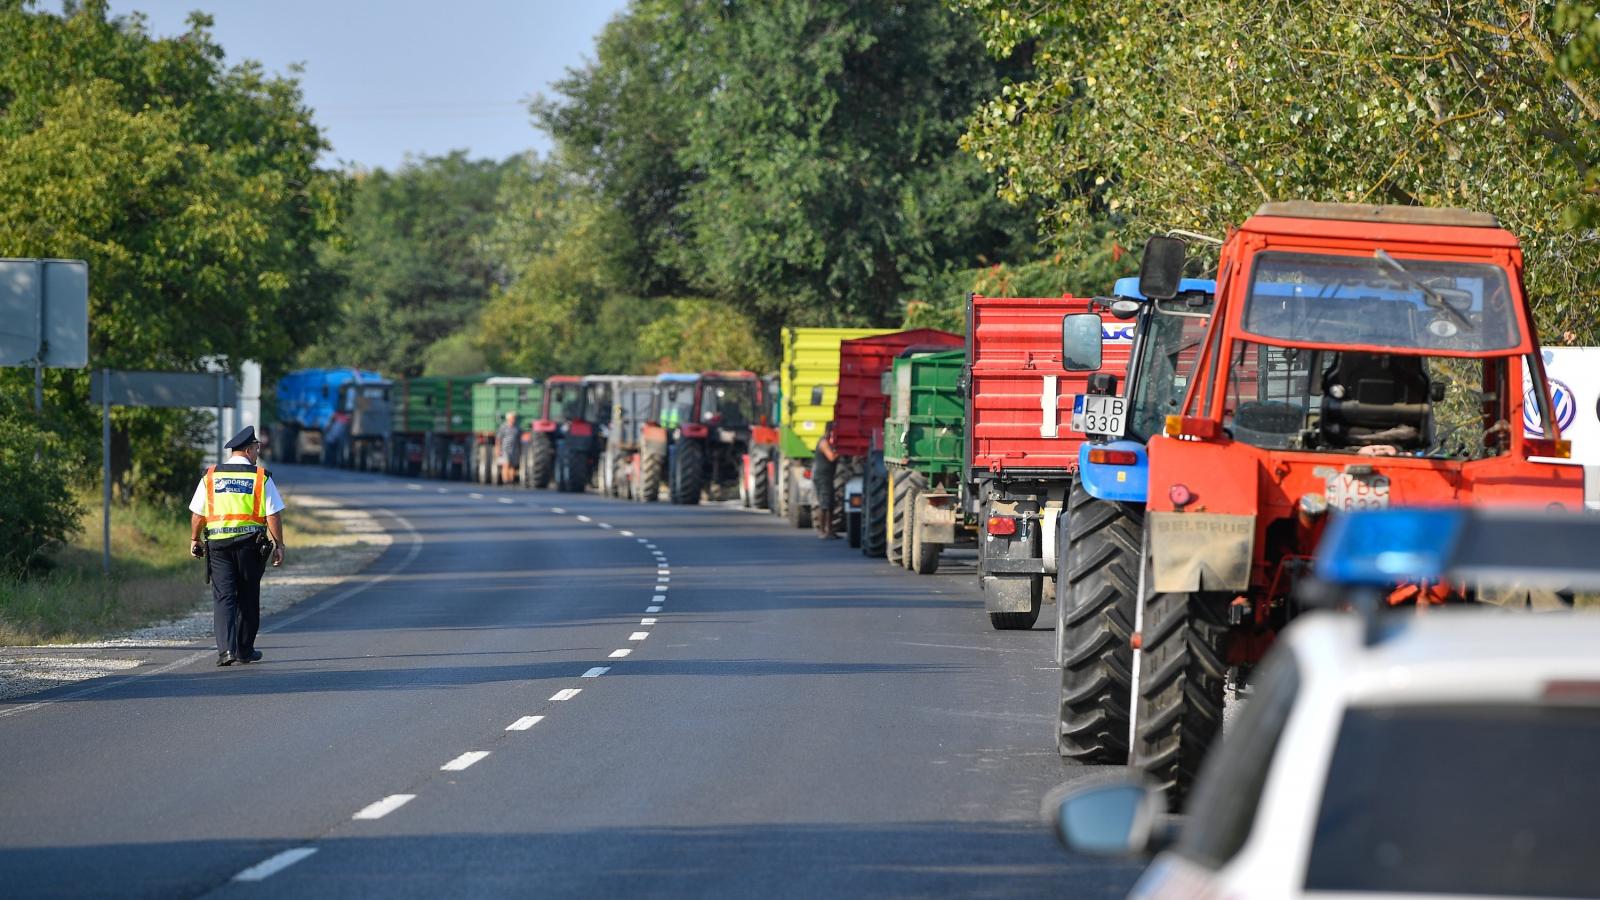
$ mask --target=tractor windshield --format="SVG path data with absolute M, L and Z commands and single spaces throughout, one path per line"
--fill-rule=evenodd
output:
M 751 382 L 706 382 L 702 395 L 702 421 L 709 423 L 713 421 L 713 417 L 721 417 L 714 420 L 724 427 L 732 429 L 747 427 L 754 418 L 755 410 L 755 384 Z
M 1244 330 L 1263 337 L 1295 342 L 1374 345 L 1401 349 L 1433 349 L 1460 352 L 1508 350 L 1517 347 L 1520 336 L 1505 270 L 1492 264 L 1396 258 L 1380 250 L 1373 256 L 1264 252 L 1256 255 L 1243 322 Z
M 581 384 L 564 382 L 547 385 L 546 389 L 550 419 L 557 421 L 571 421 L 584 419 L 584 392 Z
M 693 421 L 694 397 L 696 385 L 691 382 L 672 382 L 659 385 L 657 421 L 664 427 L 669 429 L 678 427 L 684 423 Z
M 1131 386 L 1131 408 L 1127 436 L 1143 441 L 1162 433 L 1166 415 L 1179 412 L 1210 319 L 1212 295 L 1195 293 L 1166 301 L 1156 301 L 1155 313 L 1149 317 L 1140 339 L 1139 358 L 1133 367 L 1135 374 Z
M 1458 459 L 1477 459 L 1506 452 L 1510 443 L 1508 373 L 1516 358 L 1426 357 L 1365 352 L 1309 350 L 1242 342 L 1236 344 L 1229 368 L 1224 427 L 1237 440 L 1269 449 L 1320 450 L 1379 456 L 1421 456 Z

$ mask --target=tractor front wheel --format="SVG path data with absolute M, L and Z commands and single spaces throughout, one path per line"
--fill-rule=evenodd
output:
M 704 470 L 704 446 L 698 440 L 681 440 L 673 457 L 670 497 L 672 503 L 678 505 L 695 505 L 700 503 Z
M 660 489 L 665 478 L 666 454 L 647 451 L 643 452 L 641 464 L 641 480 L 636 499 L 648 503 L 658 502 Z

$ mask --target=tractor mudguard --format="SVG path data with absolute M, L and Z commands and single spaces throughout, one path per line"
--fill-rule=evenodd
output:
M 1096 499 L 1118 502 L 1143 503 L 1147 501 L 1149 478 L 1148 454 L 1145 445 L 1136 441 L 1123 439 L 1100 444 L 1083 443 L 1080 447 L 1078 477 L 1085 490 Z M 1131 464 L 1094 463 L 1090 461 L 1090 450 L 1114 451 L 1134 454 L 1137 460 Z
M 1230 441 L 1215 443 L 1185 441 L 1163 436 L 1152 438 L 1147 448 L 1149 471 L 1147 507 L 1153 587 L 1156 592 L 1241 591 L 1249 590 L 1261 498 L 1260 467 L 1256 449 Z
M 1196 512 L 1182 513 L 1150 511 L 1148 517 L 1151 539 L 1151 561 L 1155 591 L 1159 593 L 1210 591 L 1244 591 L 1249 588 L 1256 527 L 1256 516 Z

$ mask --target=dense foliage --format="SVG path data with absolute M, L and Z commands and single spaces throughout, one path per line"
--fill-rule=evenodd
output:
M 0 576 L 38 568 L 48 559 L 47 554 L 77 530 L 78 509 L 71 496 L 70 470 L 61 464 L 62 439 L 33 421 L 25 410 L 17 409 L 15 400 L 0 393 Z
M 1002 179 L 1002 196 L 1047 204 L 1042 222 L 1063 246 L 1085 225 L 1106 220 L 1132 245 L 1154 230 L 1177 226 L 1218 234 L 1266 200 L 1304 198 L 1335 201 L 1462 206 L 1492 211 L 1523 240 L 1528 253 L 1528 280 L 1541 323 L 1551 340 L 1600 340 L 1595 313 L 1600 292 L 1591 275 L 1600 263 L 1600 238 L 1592 230 L 1600 146 L 1600 74 L 1595 69 L 1600 31 L 1592 4 L 1479 0 L 1326 0 L 1223 3 L 1176 0 L 1117 3 L 1047 0 L 955 0 L 977 15 L 987 47 L 1001 57 L 1026 52 L 1035 77 L 1006 86 L 973 120 L 964 145 Z

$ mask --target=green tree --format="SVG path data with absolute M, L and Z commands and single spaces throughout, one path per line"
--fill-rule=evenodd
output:
M 371 367 L 390 375 L 411 376 L 422 374 L 433 346 L 471 328 L 493 290 L 506 282 L 506 271 L 486 244 L 497 217 L 496 201 L 502 176 L 513 163 L 471 159 L 459 150 L 446 156 L 412 159 L 392 173 L 382 170 L 354 175 L 348 190 L 348 210 L 342 230 L 324 257 L 344 282 L 337 296 L 338 324 L 323 336 L 305 358 L 309 363 Z M 456 352 L 446 346 L 433 354 Z
M 1523 240 L 1529 260 L 1528 283 L 1547 336 L 1595 340 L 1600 293 L 1590 276 L 1600 262 L 1600 240 L 1579 225 L 1591 217 L 1600 101 L 1593 6 L 1570 3 L 1512 3 L 1507 0 L 1286 0 L 1241 4 L 1170 0 L 1111 4 L 1073 0 L 954 0 L 976 14 L 989 49 L 1000 56 L 1026 52 L 1036 76 L 1002 88 L 973 119 L 963 145 L 1001 178 L 1001 197 L 1045 204 L 1042 221 L 1051 237 L 1065 247 L 1094 222 L 1109 221 L 1127 245 L 1170 226 L 1220 233 L 1266 200 L 1292 199 L 1461 206 L 1492 211 Z

